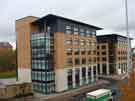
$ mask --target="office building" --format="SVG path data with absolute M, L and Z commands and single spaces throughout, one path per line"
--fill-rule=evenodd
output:
M 20 51 L 22 52 L 18 53 L 20 54 L 19 59 L 23 61 L 28 61 L 24 59 L 26 59 L 30 60 L 28 62 L 18 63 L 21 65 L 19 67 L 27 67 L 32 71 L 27 72 L 29 76 L 29 77 L 33 83 L 33 86 L 34 90 L 43 93 L 47 94 L 55 92 L 59 92 L 69 90 L 75 88 L 77 88 L 84 85 L 89 84 L 96 82 L 98 73 L 97 72 L 97 50 L 96 30 L 101 30 L 101 28 L 81 22 L 66 18 L 50 14 L 46 16 L 41 18 L 30 17 L 30 18 L 26 17 L 18 23 L 27 23 L 29 25 L 24 27 L 22 30 L 26 31 L 25 28 L 29 28 L 29 30 L 25 33 L 28 35 L 24 36 L 22 32 L 18 33 L 23 35 L 19 35 L 23 37 L 24 37 L 25 41 L 20 38 L 18 38 L 18 42 L 19 42 L 23 45 L 21 46 L 18 45 L 19 49 L 21 47 Z M 23 48 L 22 46 L 26 44 L 28 43 L 27 47 Z M 25 63 L 29 65 L 25 66 Z M 21 28 L 21 24 L 20 25 L 20 30 Z M 30 48 L 30 44 L 31 42 L 31 46 Z M 29 35 L 29 38 L 25 38 L 28 37 Z M 27 53 L 22 53 L 25 52 Z M 25 58 L 22 57 L 24 56 Z
M 128 43 L 127 37 L 115 34 L 110 34 L 106 35 L 103 35 L 97 36 L 98 45 L 97 48 L 97 57 L 98 65 L 97 63 L 98 67 L 98 73 L 101 75 L 117 75 L 126 74 L 128 70 L 127 64 L 128 60 L 127 59 Z M 130 45 L 130 54 L 131 52 L 131 43 Z M 130 62 L 130 66 L 131 64 L 131 60 L 129 60 Z

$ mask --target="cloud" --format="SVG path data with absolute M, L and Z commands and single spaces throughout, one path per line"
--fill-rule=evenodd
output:
M 0 3 L 0 11 L 2 15 L 1 17 L 0 15 L 0 40 L 16 41 L 15 40 L 15 20 L 25 16 L 31 15 L 41 17 L 49 13 L 51 13 L 59 15 L 77 20 L 85 22 L 89 24 L 93 24 L 104 28 L 104 30 L 97 33 L 103 34 L 106 33 L 116 33 L 125 34 L 125 15 L 124 0 L 52 0 L 13 0 L 15 1 L 9 0 L 1 0 Z M 135 5 L 134 7 L 135 1 L 133 0 L 128 0 L 129 14 L 129 27 L 131 35 L 132 36 L 133 36 L 135 32 L 134 27 L 135 29 Z

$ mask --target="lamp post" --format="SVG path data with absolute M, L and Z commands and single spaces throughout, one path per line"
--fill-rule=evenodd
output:
M 131 69 L 130 60 L 130 42 L 129 29 L 129 24 L 128 11 L 128 2 L 129 1 L 125 0 L 125 15 L 126 19 L 125 17 L 126 23 L 126 29 L 127 43 L 128 44 L 127 51 L 127 64 L 128 76 L 129 78 L 129 73 Z

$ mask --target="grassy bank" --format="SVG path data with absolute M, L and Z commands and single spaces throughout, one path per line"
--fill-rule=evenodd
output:
M 0 72 L 0 79 L 13 78 L 17 77 L 16 76 L 16 71 L 9 71 L 7 72 Z

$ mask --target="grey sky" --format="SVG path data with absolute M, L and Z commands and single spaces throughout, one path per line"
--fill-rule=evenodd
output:
M 41 17 L 49 13 L 51 13 L 81 21 L 86 22 L 86 23 L 96 25 L 100 27 L 104 28 L 104 30 L 97 33 L 100 34 L 105 34 L 116 33 L 126 35 L 125 32 L 125 17 L 124 0 L 1 0 L 0 3 L 0 10 L 1 14 L 0 19 L 0 41 L 7 41 L 14 42 L 15 40 L 15 20 L 21 18 L 25 16 L 31 15 L 39 17 Z M 128 0 L 129 10 L 129 17 L 130 35 L 133 37 L 135 37 L 135 8 L 134 3 L 135 5 L 135 0 Z

